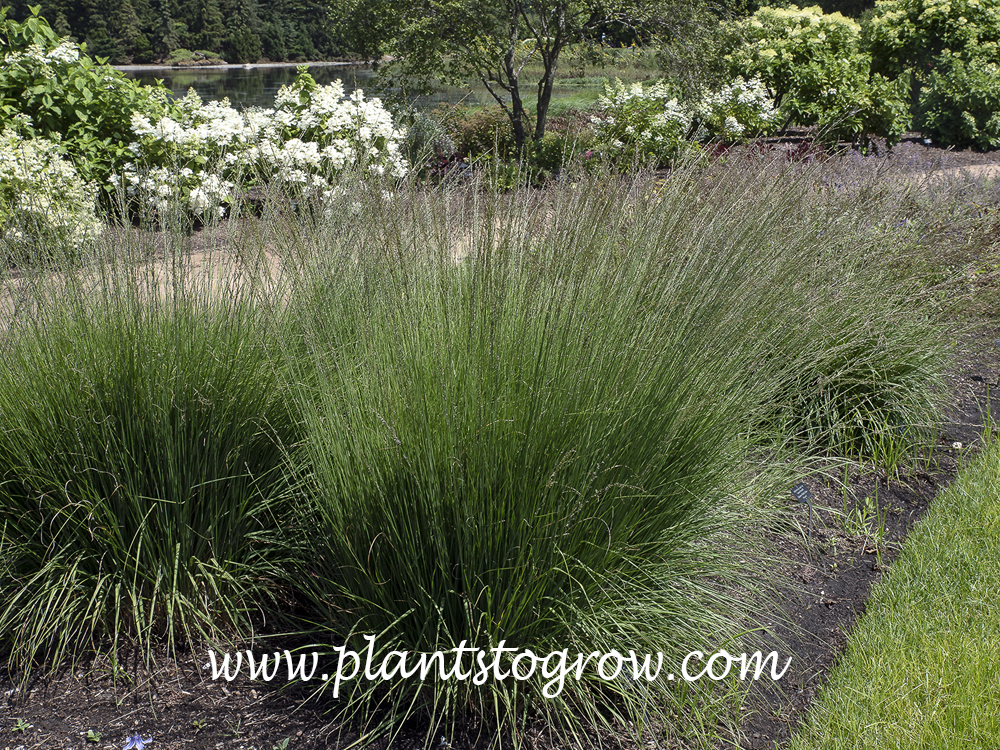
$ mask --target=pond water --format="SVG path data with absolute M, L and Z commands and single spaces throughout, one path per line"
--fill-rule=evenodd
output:
M 249 67 L 237 66 L 220 66 L 189 68 L 146 68 L 141 70 L 122 68 L 125 75 L 150 85 L 159 79 L 178 96 L 183 96 L 193 87 L 205 102 L 228 97 L 233 107 L 242 108 L 253 106 L 271 107 L 279 87 L 293 82 L 298 72 L 293 65 L 262 65 Z M 382 90 L 376 83 L 374 71 L 370 67 L 338 64 L 315 64 L 309 66 L 309 72 L 320 86 L 341 79 L 347 93 L 361 87 L 369 97 L 400 93 Z M 473 88 L 442 87 L 429 96 L 408 97 L 418 108 L 431 108 L 440 102 L 482 104 L 492 102 L 492 98 L 484 87 Z
M 188 68 L 120 68 L 126 75 L 149 85 L 159 79 L 178 96 L 184 96 L 191 87 L 207 102 L 228 97 L 233 107 L 242 108 L 253 106 L 270 107 L 279 88 L 294 81 L 297 73 L 295 65 L 260 65 L 256 66 L 219 66 Z M 362 87 L 367 97 L 398 95 L 399 91 L 387 91 L 378 87 L 372 67 L 340 64 L 321 63 L 309 65 L 309 72 L 320 86 L 341 79 L 347 93 Z M 421 109 L 430 109 L 440 103 L 490 104 L 495 101 L 482 84 L 463 87 L 440 86 L 429 96 L 407 97 L 410 103 Z M 592 91 L 593 100 L 603 87 L 593 79 L 557 80 L 554 90 L 554 98 L 579 95 L 582 91 Z M 533 104 L 535 87 L 532 82 L 522 86 L 528 104 Z

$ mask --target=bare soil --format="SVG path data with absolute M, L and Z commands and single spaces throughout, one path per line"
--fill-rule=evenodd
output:
M 779 682 L 761 681 L 741 724 L 744 750 L 780 747 L 814 700 L 846 644 L 848 634 L 865 609 L 870 591 L 898 554 L 907 535 L 928 508 L 933 498 L 953 480 L 959 467 L 977 453 L 985 429 L 994 429 L 994 421 L 1000 410 L 1000 329 L 985 329 L 965 338 L 960 344 L 955 365 L 950 373 L 952 400 L 947 420 L 939 436 L 932 461 L 925 471 L 912 471 L 898 478 L 872 473 L 851 472 L 845 487 L 842 481 L 807 480 L 816 512 L 811 540 L 800 544 L 778 536 L 773 540 L 788 561 L 786 573 L 791 585 L 782 593 L 786 617 L 776 617 L 770 625 L 779 640 L 765 638 L 760 646 L 766 651 L 773 647 L 792 655 L 791 667 Z M 885 521 L 884 545 L 877 544 L 875 534 L 861 534 L 843 519 L 873 510 L 876 504 Z M 804 534 L 808 524 L 808 509 L 801 505 L 796 512 Z M 868 527 L 874 532 L 876 524 L 872 517 Z

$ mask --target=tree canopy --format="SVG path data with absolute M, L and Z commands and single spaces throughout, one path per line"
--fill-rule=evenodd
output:
M 419 85 L 437 78 L 453 83 L 480 80 L 509 117 L 518 148 L 523 148 L 529 138 L 543 138 L 559 57 L 568 45 L 581 42 L 599 43 L 611 34 L 614 41 L 664 42 L 694 36 L 704 27 L 714 25 L 715 19 L 708 4 L 694 0 L 475 0 L 348 0 L 344 17 L 353 46 L 374 58 L 388 55 L 391 72 Z M 535 86 L 534 123 L 530 123 L 526 100 L 527 86 Z
M 328 59 L 350 53 L 335 32 L 336 24 L 329 0 L 0 0 L 0 4 L 9 8 L 8 17 L 22 22 L 30 15 L 29 7 L 37 2 L 41 7 L 41 14 L 58 34 L 87 44 L 88 54 L 108 58 L 111 63 L 151 63 L 179 49 L 206 51 L 219 54 L 231 63 L 255 62 L 263 58 L 275 61 Z

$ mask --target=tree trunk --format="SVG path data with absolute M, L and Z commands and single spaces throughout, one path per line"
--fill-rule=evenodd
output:
M 517 152 L 521 153 L 525 147 L 527 136 L 525 124 L 526 116 L 519 90 L 518 72 L 515 66 L 514 50 L 514 44 L 512 43 L 505 57 L 505 73 L 508 80 L 508 89 L 511 96 L 511 109 L 509 113 L 513 130 Z
M 534 140 L 541 140 L 544 136 L 547 119 L 547 113 L 550 105 L 558 59 L 565 42 L 566 22 L 566 3 L 559 6 L 552 28 L 543 27 L 543 31 L 549 39 L 541 48 L 541 52 L 544 68 L 543 76 L 538 85 L 536 120 L 534 134 Z
M 557 50 L 551 58 L 546 57 L 544 61 L 545 65 L 544 74 L 538 85 L 537 109 L 534 136 L 534 140 L 541 140 L 544 135 L 547 118 L 547 112 L 549 108 L 553 89 L 555 69 L 558 52 Z

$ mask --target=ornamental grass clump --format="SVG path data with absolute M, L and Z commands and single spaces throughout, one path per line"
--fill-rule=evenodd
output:
M 793 319 L 798 331 L 787 343 L 777 342 L 777 356 L 793 364 L 787 380 L 771 402 L 770 426 L 799 444 L 803 451 L 873 463 L 891 472 L 928 455 L 943 415 L 947 389 L 943 377 L 950 355 L 947 328 L 934 313 L 935 306 L 923 280 L 901 274 L 897 266 L 912 250 L 913 232 L 907 225 L 924 188 L 907 187 L 901 176 L 853 153 L 825 164 L 813 173 L 818 185 L 796 226 L 809 237 L 824 260 L 801 269 L 804 280 L 789 291 L 789 308 L 806 310 Z
M 107 259 L 76 272 L 54 275 L 38 272 L 2 282 L 4 319 L 0 340 L 0 544 L 5 562 L 0 571 L 0 644 L 14 673 L 26 678 L 39 658 L 50 669 L 83 650 L 138 646 L 147 659 L 158 645 L 247 637 L 276 596 L 293 554 L 279 532 L 284 513 L 274 502 L 281 489 L 284 445 L 294 442 L 295 422 L 278 388 L 271 308 L 245 268 L 210 258 L 211 274 L 183 255 L 150 262 L 151 244 L 120 228 L 106 244 Z
M 737 651 L 761 588 L 747 531 L 766 513 L 766 498 L 788 490 L 771 482 L 776 466 L 759 457 L 788 443 L 767 419 L 802 367 L 821 374 L 814 334 L 844 304 L 844 336 L 851 338 L 882 303 L 859 258 L 832 253 L 823 233 L 850 232 L 831 209 L 818 225 L 787 220 L 815 204 L 815 176 L 733 165 L 713 174 L 679 169 L 660 182 L 647 176 L 570 182 L 539 193 L 454 195 L 444 190 L 359 201 L 359 216 L 310 234 L 318 250 L 300 268 L 299 337 L 287 339 L 303 376 L 293 377 L 307 436 L 296 457 L 301 495 L 310 501 L 311 550 L 298 577 L 322 637 L 362 653 L 375 635 L 375 665 L 393 650 L 428 654 L 468 646 L 578 652 L 661 653 L 674 668 L 691 649 Z M 358 718 L 363 732 L 391 731 L 415 713 L 430 717 L 429 734 L 468 711 L 492 718 L 491 738 L 520 737 L 532 718 L 544 717 L 547 730 L 569 742 L 604 728 L 666 736 L 715 694 L 710 685 L 680 690 L 665 677 L 636 689 L 628 680 L 603 681 L 590 671 L 552 697 L 539 674 L 526 681 L 354 680 L 339 684 L 341 718 Z M 880 337 L 866 337 L 859 344 L 869 361 L 884 349 Z M 823 387 L 809 378 L 798 384 L 801 395 Z M 859 293 L 840 295 L 831 290 L 837 280 Z

